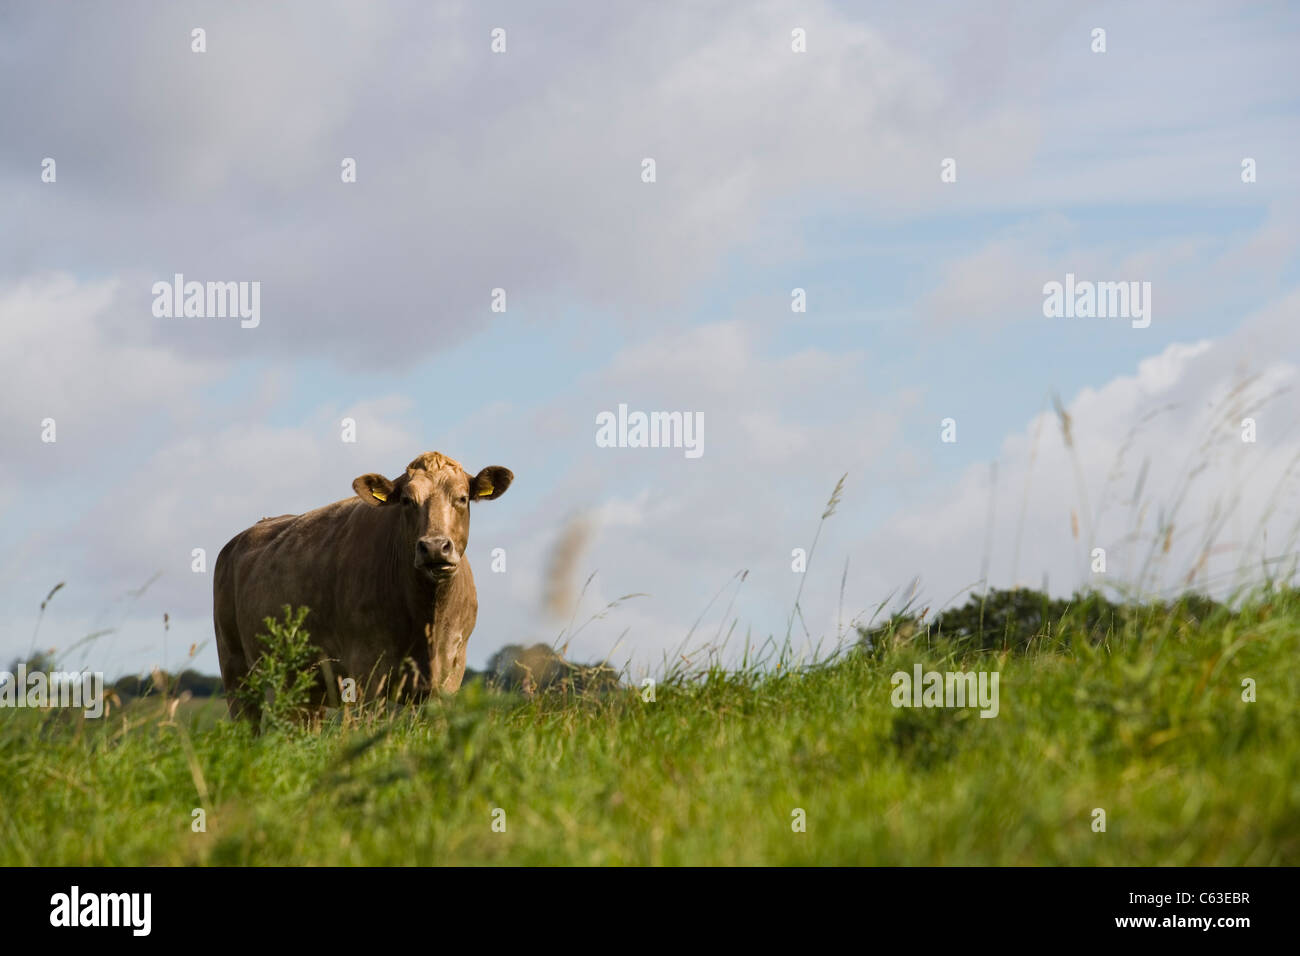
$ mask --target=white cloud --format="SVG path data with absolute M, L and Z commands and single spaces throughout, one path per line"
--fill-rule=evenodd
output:
M 200 388 L 214 380 L 223 366 L 217 362 L 176 357 L 168 348 L 125 342 L 115 332 L 114 310 L 120 285 L 115 281 L 79 282 L 65 273 L 0 283 L 0 380 L 5 383 L 0 407 L 0 431 L 8 437 L 8 445 L 31 449 L 39 447 L 40 421 L 46 416 L 61 420 L 63 435 L 99 448 L 132 428 L 133 418 L 174 411 L 196 402 Z
M 1253 371 L 1238 364 L 1230 342 L 1175 344 L 1140 363 L 1136 373 L 1081 392 L 1067 405 L 1074 449 L 1067 448 L 1057 415 L 1046 411 L 1004 441 L 1000 455 L 989 575 L 993 586 L 1039 585 L 1045 573 L 1056 591 L 1110 583 L 1177 590 L 1186 586 L 1208 543 L 1216 546 L 1194 579 L 1220 593 L 1239 582 L 1235 569 L 1257 570 L 1261 558 L 1278 556 L 1292 542 L 1300 507 L 1294 479 L 1300 441 L 1287 410 L 1300 383 L 1300 366 L 1280 357 L 1259 357 Z M 929 501 L 895 518 L 864 542 L 867 555 L 887 556 L 900 575 L 921 573 L 930 599 L 939 600 L 976 581 L 983 554 L 990 489 L 988 466 L 970 466 L 951 489 L 935 490 Z M 1094 545 L 1106 548 L 1108 572 L 1104 579 L 1089 573 L 1089 529 Z M 1248 414 L 1258 419 L 1258 444 L 1243 443 L 1241 421 Z M 877 587 L 903 583 L 883 575 L 879 557 L 872 578 Z M 1166 555 L 1160 521 L 1173 525 L 1169 551 Z M 1215 515 L 1227 516 L 1223 527 L 1215 529 Z M 1072 513 L 1079 523 L 1078 538 L 1072 532 Z M 1024 530 L 1016 534 L 1023 508 Z

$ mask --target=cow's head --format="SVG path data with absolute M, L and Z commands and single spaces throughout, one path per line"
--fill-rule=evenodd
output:
M 449 579 L 458 569 L 467 544 L 469 529 L 469 505 L 471 501 L 496 499 L 505 492 L 513 480 L 513 473 L 504 467 L 490 466 L 471 477 L 458 462 L 438 453 L 426 453 L 413 460 L 402 475 L 393 482 L 379 474 L 366 474 L 354 479 L 353 489 L 366 505 L 395 510 L 400 523 L 403 546 L 409 545 L 415 568 L 435 581 Z

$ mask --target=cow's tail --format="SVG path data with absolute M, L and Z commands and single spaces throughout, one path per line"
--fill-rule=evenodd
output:
M 213 575 L 213 619 L 223 686 L 231 718 L 247 717 L 260 724 L 258 708 L 241 699 L 240 690 L 250 668 L 237 623 L 237 599 L 233 552 L 239 540 L 238 535 L 222 549 L 217 558 Z

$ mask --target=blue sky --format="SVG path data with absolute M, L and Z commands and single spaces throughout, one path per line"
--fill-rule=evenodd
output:
M 819 542 L 802 601 L 812 642 L 919 576 L 923 600 L 941 604 L 975 585 L 986 557 L 990 583 L 1177 587 L 1201 560 L 1215 508 L 1230 512 L 1197 579 L 1209 585 L 1294 547 L 1299 268 L 1297 12 L 1284 4 L 987 4 L 868 10 L 849 4 L 771 2 L 547 7 L 512 4 L 127 5 L 110 10 L 9 6 L 0 17 L 0 440 L 7 451 L 0 465 L 0 660 L 26 652 L 43 594 L 66 579 L 41 626 L 39 645 L 66 647 L 97 626 L 116 630 L 83 656 L 109 673 L 143 669 L 211 639 L 209 575 L 190 572 L 191 549 L 209 554 L 262 515 L 302 511 L 345 497 L 361 472 L 395 474 L 423 450 L 515 470 L 510 494 L 475 508 L 470 544 L 482 606 L 470 666 L 506 643 L 553 639 L 563 625 L 541 608 L 547 556 L 569 522 L 585 517 L 593 529 L 573 590 L 594 571 L 578 620 L 625 593 L 648 592 L 586 628 L 571 651 L 632 666 L 654 668 L 738 570 L 751 571 L 730 612 L 740 634 L 781 636 L 797 586 L 790 551 L 809 545 L 829 489 L 847 471 L 845 498 Z M 192 279 L 262 282 L 262 324 L 153 317 L 150 286 L 179 272 Z M 618 407 L 703 413 L 706 453 L 596 447 L 595 416 Z M 1153 320 L 1044 318 L 1042 286 L 1070 272 L 1082 279 L 1152 283 Z M 1170 552 L 1145 562 L 1162 515 L 1174 515 Z M 1072 416 L 1074 449 L 1066 448 L 1048 397 L 1057 392 Z M 1109 549 L 1105 580 L 1088 572 L 1088 543 Z M 508 552 L 505 574 L 486 571 L 493 547 Z M 358 420 L 356 444 L 338 441 L 344 416 Z M 342 158 L 358 160 L 358 182 L 340 182 Z M 1241 442 L 1240 418 L 1257 419 L 1258 440 Z M 44 417 L 57 419 L 58 442 L 39 440 Z M 490 52 L 492 28 L 507 30 L 507 52 Z M 700 630 L 729 624 L 720 601 Z M 191 52 L 192 28 L 206 29 L 207 53 Z M 946 417 L 957 419 L 958 441 L 938 440 Z M 496 287 L 508 290 L 504 315 L 488 308 Z M 807 313 L 791 312 L 792 289 L 807 291 Z M 57 182 L 41 182 L 43 158 L 57 160 Z M 946 157 L 957 160 L 957 182 L 939 179 Z M 793 29 L 806 29 L 807 52 L 790 49 Z M 641 181 L 643 158 L 656 159 L 656 182 Z M 1244 158 L 1256 160 L 1256 182 L 1241 181 Z M 196 662 L 216 671 L 210 642 Z

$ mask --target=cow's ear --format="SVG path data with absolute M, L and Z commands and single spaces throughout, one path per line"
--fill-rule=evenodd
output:
M 509 469 L 498 466 L 490 466 L 483 469 L 470 481 L 470 500 L 490 500 L 500 497 L 508 488 L 513 480 L 513 474 Z
M 373 506 L 379 506 L 396 503 L 394 483 L 382 475 L 370 473 L 360 476 L 353 481 L 352 486 L 359 498 L 366 503 Z

